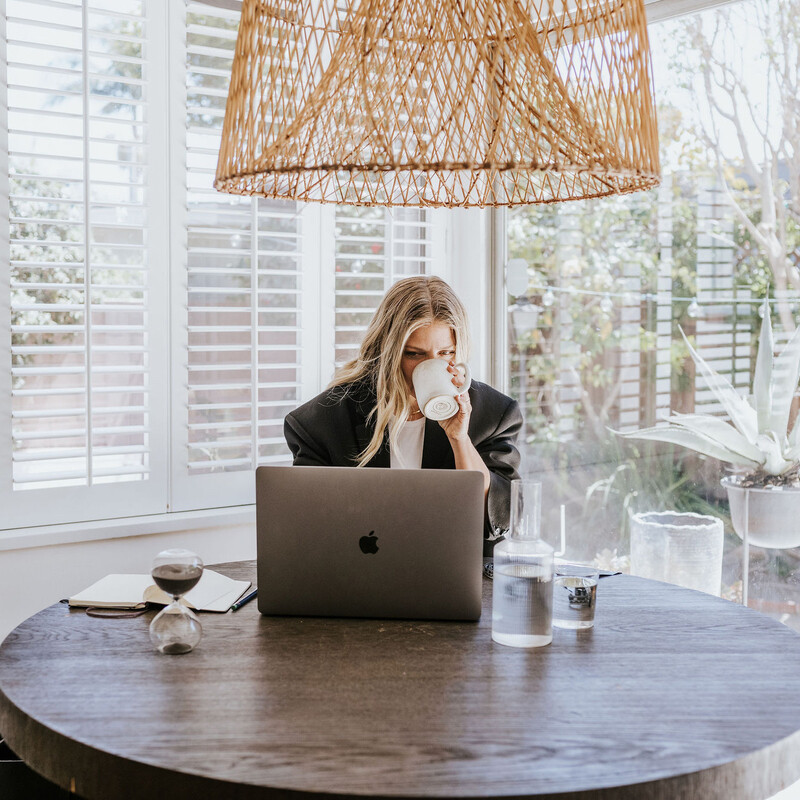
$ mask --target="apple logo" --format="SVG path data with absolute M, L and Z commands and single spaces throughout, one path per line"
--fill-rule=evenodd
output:
M 359 540 L 359 545 L 362 552 L 366 554 L 375 554 L 378 550 L 377 538 L 373 529 L 369 535 L 362 536 Z

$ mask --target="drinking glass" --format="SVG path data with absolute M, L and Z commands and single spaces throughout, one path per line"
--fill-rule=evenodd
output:
M 199 620 L 192 610 L 179 601 L 181 596 L 191 590 L 200 580 L 203 570 L 203 561 L 194 553 L 185 549 L 170 549 L 160 552 L 154 559 L 151 574 L 156 585 L 172 597 L 172 601 L 154 618 L 150 626 L 150 638 L 159 651 L 166 654 L 180 654 L 190 652 L 200 641 L 202 634 L 202 628 Z
M 599 574 L 597 568 L 590 566 L 561 564 L 555 567 L 553 607 L 553 619 L 552 623 L 554 627 L 577 630 L 593 627 L 596 603 L 596 593 Z

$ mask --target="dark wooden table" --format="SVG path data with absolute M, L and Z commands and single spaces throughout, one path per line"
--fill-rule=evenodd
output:
M 21 624 L 0 647 L 0 728 L 14 750 L 43 775 L 87 798 L 303 798 L 328 794 L 367 797 L 525 797 L 725 800 L 765 798 L 800 776 L 800 635 L 755 611 L 707 595 L 627 575 L 600 581 L 596 629 L 584 632 L 557 630 L 551 647 L 527 651 L 503 647 L 490 641 L 491 582 L 487 582 L 481 623 L 453 623 L 260 617 L 255 603 L 227 615 L 203 614 L 204 637 L 196 652 L 181 656 L 160 656 L 150 644 L 147 628 L 152 614 L 134 619 L 96 619 L 58 603 Z M 233 577 L 255 578 L 253 561 L 217 567 Z

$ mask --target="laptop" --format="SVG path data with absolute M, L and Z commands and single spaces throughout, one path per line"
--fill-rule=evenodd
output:
M 478 471 L 298 466 L 263 466 L 256 469 L 258 607 L 261 614 L 453 620 L 478 620 L 481 610 L 484 503 L 483 476 Z

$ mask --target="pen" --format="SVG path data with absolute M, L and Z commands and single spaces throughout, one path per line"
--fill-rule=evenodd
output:
M 242 607 L 257 596 L 257 589 L 254 589 L 253 591 L 240 600 L 235 603 L 231 606 L 231 610 L 235 611 Z

